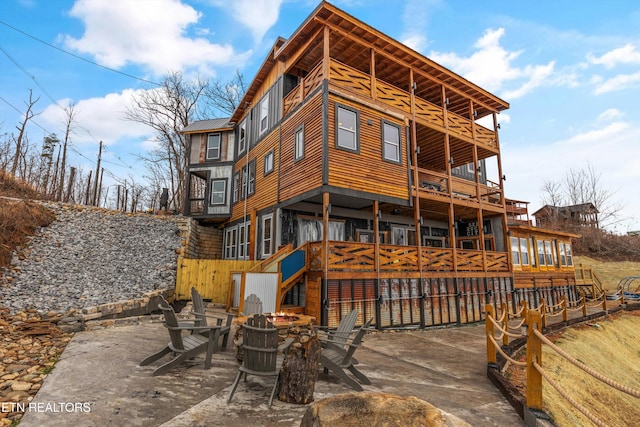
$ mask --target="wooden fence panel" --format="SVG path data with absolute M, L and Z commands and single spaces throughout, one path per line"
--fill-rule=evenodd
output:
M 230 287 L 231 273 L 238 271 L 247 271 L 260 262 L 258 261 L 226 260 L 212 259 L 191 259 L 179 258 L 176 279 L 176 298 L 179 300 L 190 300 L 190 287 L 195 287 L 205 300 L 210 300 L 214 303 L 226 304 Z

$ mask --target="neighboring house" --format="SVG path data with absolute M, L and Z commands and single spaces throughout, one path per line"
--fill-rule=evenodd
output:
M 228 220 L 231 215 L 231 201 L 229 195 L 235 160 L 235 133 L 234 126 L 226 119 L 199 120 L 184 127 L 183 132 L 189 140 L 189 151 L 188 155 L 189 163 L 187 182 L 187 199 L 185 205 L 185 215 L 217 222 Z
M 191 136 L 190 181 L 185 214 L 220 223 L 224 228 L 223 254 L 226 259 L 267 259 L 284 246 L 305 250 L 304 275 L 294 289 L 305 312 L 331 325 L 349 307 L 358 307 L 366 315 L 375 315 L 377 327 L 414 324 L 425 325 L 479 320 L 483 315 L 485 294 L 516 302 L 511 296 L 514 280 L 504 195 L 497 115 L 510 104 L 328 3 L 322 2 L 288 40 L 278 38 L 230 119 L 192 124 L 184 130 Z M 521 294 L 518 298 L 539 298 L 540 286 L 537 293 Z M 221 147 L 217 157 L 216 135 L 220 135 Z M 568 282 L 564 274 L 559 281 L 564 287 Z M 208 156 L 210 138 L 214 155 Z M 495 170 L 496 177 L 488 177 L 488 170 Z M 292 288 L 281 289 L 284 296 Z
M 579 226 L 599 228 L 598 215 L 599 212 L 593 203 L 583 203 L 574 205 L 558 207 L 558 206 L 545 205 L 533 214 L 536 220 L 536 226 L 541 227 L 557 228 L 564 226 Z
M 529 202 L 506 198 L 505 201 L 506 212 L 508 225 L 517 224 L 523 224 L 532 225 L 532 221 L 530 220 L 528 212 L 528 208 Z

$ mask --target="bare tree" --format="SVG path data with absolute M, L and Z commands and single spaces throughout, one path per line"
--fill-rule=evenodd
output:
M 134 98 L 133 105 L 126 110 L 125 119 L 148 125 L 155 131 L 155 138 L 159 145 L 157 149 L 143 158 L 148 163 L 153 164 L 162 169 L 162 174 L 169 180 L 170 197 L 169 204 L 175 209 L 180 210 L 182 206 L 188 161 L 187 157 L 188 149 L 188 140 L 181 132 L 191 121 L 197 119 L 198 109 L 208 85 L 208 81 L 197 79 L 191 82 L 186 81 L 181 73 L 173 72 L 166 77 L 160 88 L 150 90 L 142 92 Z
M 619 220 L 619 214 L 623 207 L 618 201 L 614 200 L 615 191 L 607 187 L 602 181 L 602 175 L 589 163 L 586 168 L 580 169 L 569 169 L 565 174 L 563 181 L 546 181 L 541 189 L 543 193 L 541 199 L 543 203 L 557 207 L 584 204 L 589 203 L 593 204 L 598 211 L 598 222 L 601 227 L 605 228 L 616 224 Z
M 60 167 L 60 178 L 57 184 L 57 191 L 55 196 L 55 200 L 62 201 L 62 195 L 65 184 L 65 178 L 67 154 L 67 147 L 70 141 L 70 135 L 72 131 L 72 125 L 76 118 L 77 114 L 75 110 L 75 104 L 71 103 L 69 107 L 64 109 L 65 113 L 65 135 L 63 144 L 62 149 L 62 163 Z
M 223 82 L 216 80 L 212 81 L 205 91 L 206 103 L 208 107 L 225 114 L 231 116 L 239 104 L 246 91 L 246 86 L 243 75 L 237 70 L 234 77 L 227 82 Z M 216 114 L 210 113 L 214 118 Z
M 31 119 L 37 115 L 32 110 L 34 106 L 40 98 L 33 100 L 32 90 L 30 88 L 29 93 L 29 102 L 25 104 L 27 105 L 27 109 L 24 114 L 24 119 L 19 126 L 15 126 L 18 131 L 18 136 L 15 141 L 16 143 L 16 147 L 11 170 L 11 175 L 15 176 L 18 169 L 19 164 L 23 148 L 22 146 L 23 140 L 26 136 L 26 127 L 28 123 Z

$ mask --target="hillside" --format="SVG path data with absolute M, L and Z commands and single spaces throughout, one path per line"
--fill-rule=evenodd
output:
M 640 276 L 640 262 L 634 261 L 611 261 L 592 258 L 585 256 L 575 256 L 574 261 L 577 268 L 581 264 L 585 267 L 589 267 L 593 269 L 595 273 L 602 283 L 607 292 L 613 292 L 617 289 L 618 283 L 622 278 L 632 276 Z M 640 280 L 637 284 L 640 285 Z

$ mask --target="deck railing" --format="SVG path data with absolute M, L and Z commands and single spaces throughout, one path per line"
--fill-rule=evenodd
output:
M 370 75 L 334 59 L 330 59 L 328 80 L 330 84 L 353 93 L 358 96 L 370 98 L 406 113 L 411 113 L 411 97 L 410 93 L 380 79 L 373 79 Z M 414 101 L 416 116 L 419 120 L 437 126 L 443 130 L 448 127 L 450 133 L 459 138 L 469 141 L 474 141 L 474 131 L 475 133 L 475 142 L 487 148 L 494 150 L 498 149 L 497 137 L 495 132 L 480 125 L 467 118 L 458 115 L 452 112 L 447 113 L 447 126 L 445 126 L 444 109 L 440 106 L 433 104 L 426 100 L 416 97 Z M 283 100 L 283 118 L 297 107 L 309 93 L 319 86 L 324 78 L 322 62 L 319 62 Z M 375 84 L 372 89 L 372 80 Z
M 420 258 L 423 272 L 450 272 L 454 271 L 475 272 L 509 272 L 508 255 L 504 252 L 499 252 L 457 249 L 454 263 L 454 249 L 378 244 L 377 263 L 380 272 L 419 272 Z M 368 243 L 337 241 L 329 241 L 328 262 L 327 267 L 329 271 L 349 271 L 376 272 L 376 244 Z M 309 242 L 309 265 L 311 270 L 319 271 L 323 270 L 323 242 Z

